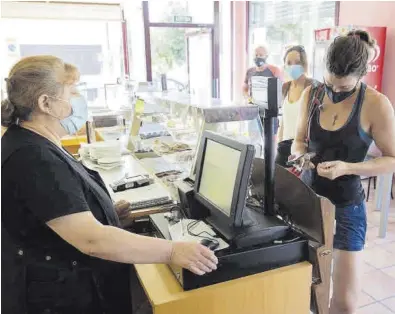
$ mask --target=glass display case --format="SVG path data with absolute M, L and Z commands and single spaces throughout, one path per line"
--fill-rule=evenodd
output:
M 204 98 L 181 93 L 150 93 L 140 94 L 140 105 L 136 105 L 136 114 L 140 125 L 138 135 L 134 137 L 136 151 L 152 151 L 148 158 L 140 158 L 141 162 L 150 172 L 163 179 L 164 183 L 170 184 L 176 180 L 189 176 L 193 178 L 195 170 L 195 159 L 202 133 L 206 130 L 212 131 L 255 146 L 257 156 L 263 156 L 263 129 L 259 116 L 258 107 L 251 105 L 240 105 L 223 101 L 219 99 Z

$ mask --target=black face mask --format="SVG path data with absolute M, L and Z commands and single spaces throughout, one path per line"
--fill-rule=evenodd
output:
M 357 85 L 351 90 L 350 91 L 342 92 L 334 92 L 333 89 L 326 84 L 325 85 L 325 90 L 328 97 L 333 103 L 337 103 L 341 102 L 354 94 L 356 90 L 357 86 Z
M 263 66 L 266 62 L 266 58 L 258 57 L 257 56 L 254 60 L 255 63 L 257 67 L 259 67 Z

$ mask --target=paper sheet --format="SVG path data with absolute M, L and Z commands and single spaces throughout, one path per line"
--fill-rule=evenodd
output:
M 188 233 L 188 225 L 192 222 L 197 221 L 190 219 L 183 219 L 179 222 L 174 224 L 169 224 L 169 232 L 173 241 L 184 241 L 199 242 L 203 239 L 202 237 L 194 236 Z M 208 225 L 204 221 L 199 221 L 197 224 L 189 228 L 189 230 L 195 234 L 199 234 L 204 232 L 203 237 L 211 238 L 209 235 L 215 236 L 216 234 L 214 230 Z M 213 239 L 219 242 L 219 246 L 214 250 L 217 251 L 222 250 L 229 247 L 229 246 L 223 239 L 219 238 L 213 238 Z
M 168 162 L 162 157 L 159 157 L 155 158 L 147 158 L 143 159 L 140 161 L 144 166 L 146 169 L 150 169 L 153 173 L 157 174 L 165 172 L 174 171 L 181 171 L 182 173 L 182 170 L 178 165 L 172 164 Z

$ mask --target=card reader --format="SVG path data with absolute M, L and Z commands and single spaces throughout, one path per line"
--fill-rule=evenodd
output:
M 149 185 L 153 183 L 154 181 L 153 179 L 148 176 L 150 175 L 136 175 L 138 176 L 126 177 L 125 177 L 111 184 L 110 185 L 110 186 L 114 192 L 118 192 L 128 190 L 126 189 L 131 189 Z

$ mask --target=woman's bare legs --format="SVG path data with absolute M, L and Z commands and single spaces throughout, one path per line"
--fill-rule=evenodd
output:
M 357 303 L 361 288 L 361 273 L 362 251 L 356 252 L 338 250 L 334 250 L 334 265 L 332 278 L 333 282 L 333 293 L 330 306 L 329 314 L 354 314 L 357 309 Z

